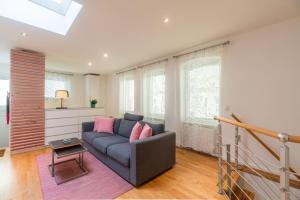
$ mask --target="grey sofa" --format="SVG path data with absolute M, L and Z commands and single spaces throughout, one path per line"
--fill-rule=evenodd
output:
M 85 147 L 97 158 L 117 173 L 123 178 L 134 186 L 138 186 L 150 180 L 175 165 L 175 132 L 165 132 L 163 124 L 154 124 L 142 121 L 144 116 L 125 113 L 124 119 L 116 119 L 113 126 L 114 134 L 93 132 L 94 122 L 87 122 L 82 124 L 83 128 L 82 137 Z M 138 120 L 143 125 L 146 123 L 153 129 L 153 136 L 146 139 L 134 141 L 133 143 L 129 143 L 130 134 L 133 127 Z

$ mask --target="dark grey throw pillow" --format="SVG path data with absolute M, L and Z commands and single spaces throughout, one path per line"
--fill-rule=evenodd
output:
M 125 121 L 126 120 L 135 121 L 139 121 L 143 120 L 144 116 L 143 118 L 143 115 L 139 115 L 135 114 L 125 113 L 124 116 Z
M 120 125 L 121 119 L 115 118 L 114 124 L 113 127 L 113 132 L 116 134 L 118 134 L 119 127 Z
M 146 123 L 147 124 L 152 128 L 152 134 L 155 135 L 165 132 L 165 125 L 163 124 L 156 124 L 143 121 L 140 121 L 140 122 L 143 127 Z
M 119 135 L 129 138 L 132 130 L 137 121 L 133 121 L 122 119 L 121 120 L 118 132 Z

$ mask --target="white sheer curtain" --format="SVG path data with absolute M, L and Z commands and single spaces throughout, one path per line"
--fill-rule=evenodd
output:
M 163 121 L 165 117 L 165 70 L 167 62 L 163 61 L 164 62 L 160 62 L 150 65 L 146 66 L 140 69 L 140 74 L 142 78 L 140 81 L 142 86 L 140 89 L 141 90 L 140 94 L 141 94 L 140 98 L 142 109 L 141 107 L 141 111 L 147 121 Z
M 45 74 L 45 96 L 47 99 L 51 99 L 55 98 L 55 91 L 58 90 L 68 90 L 70 95 L 71 95 L 72 91 L 71 90 L 71 83 L 72 75 L 63 74 L 59 73 L 47 72 Z
M 179 111 L 178 128 L 177 133 L 180 137 L 180 146 L 187 147 L 210 154 L 214 154 L 216 149 L 216 123 L 213 119 L 214 116 L 219 114 L 220 100 L 220 85 L 221 73 L 222 53 L 223 47 L 216 47 L 178 57 L 177 61 L 179 80 L 179 107 L 180 107 Z
M 122 73 L 118 75 L 119 87 L 119 116 L 124 116 L 122 115 L 126 112 L 134 112 L 135 110 L 135 70 L 131 71 L 130 71 Z

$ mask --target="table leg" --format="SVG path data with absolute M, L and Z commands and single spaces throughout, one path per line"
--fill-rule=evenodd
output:
M 52 171 L 51 169 L 52 173 L 51 175 L 52 175 L 53 178 L 54 176 L 54 166 L 55 168 L 54 159 L 54 149 L 52 152 Z

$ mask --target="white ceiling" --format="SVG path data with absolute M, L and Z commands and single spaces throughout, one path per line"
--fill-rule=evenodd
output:
M 9 63 L 9 49 L 16 47 L 40 51 L 46 54 L 47 69 L 84 73 L 90 72 L 105 73 L 116 71 L 129 66 L 169 54 L 202 43 L 233 34 L 249 30 L 300 15 L 300 0 L 294 0 L 170 0 L 76 0 L 84 6 L 66 36 L 53 33 L 0 17 L 0 63 Z M 168 17 L 171 21 L 167 24 L 162 22 L 164 17 Z M 103 59 L 103 53 L 109 53 L 109 59 Z M 21 31 L 28 33 L 27 37 L 20 36 Z M 87 66 L 88 61 L 93 61 L 93 66 Z

